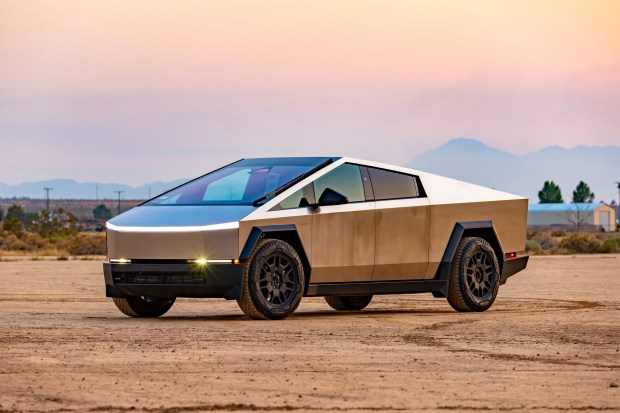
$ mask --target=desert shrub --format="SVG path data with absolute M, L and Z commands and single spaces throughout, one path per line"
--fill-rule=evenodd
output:
M 21 223 L 18 219 L 14 217 L 6 218 L 3 222 L 3 229 L 6 231 L 13 233 L 17 233 L 21 232 L 23 228 Z
M 558 242 L 553 238 L 547 234 L 542 232 L 538 232 L 534 235 L 530 239 L 537 242 L 541 248 L 541 249 L 548 250 L 553 248 L 557 246 Z
M 32 250 L 33 249 L 42 249 L 47 248 L 50 244 L 49 240 L 43 237 L 37 233 L 31 233 L 28 232 L 20 234 L 20 239 L 30 246 Z
M 2 243 L 2 249 L 8 251 L 30 251 L 31 247 L 26 243 L 19 238 L 16 234 L 10 234 L 4 237 Z
M 603 253 L 619 253 L 620 251 L 620 238 L 609 238 L 604 241 L 598 248 L 598 252 Z
M 28 244 L 16 237 L 14 240 L 12 239 L 5 243 L 6 248 L 7 250 L 18 251 L 31 251 L 32 249 Z
M 526 251 L 531 252 L 539 252 L 542 250 L 541 246 L 537 241 L 530 239 L 526 241 L 525 247 Z
M 533 230 L 531 231 L 527 231 L 526 235 L 527 239 L 531 239 L 540 233 L 539 232 L 538 230 Z
M 84 234 L 80 234 L 72 238 L 66 248 L 71 255 L 105 255 L 106 249 L 105 237 L 96 235 L 89 236 Z
M 562 230 L 555 230 L 550 233 L 551 237 L 562 237 L 566 236 L 566 232 Z
M 586 234 L 582 235 L 577 234 L 573 234 L 561 240 L 558 246 L 559 249 L 568 253 L 594 253 L 598 251 L 601 242 L 597 240 Z
M 64 255 L 61 255 L 57 257 L 57 260 L 60 261 L 68 261 L 68 257 Z

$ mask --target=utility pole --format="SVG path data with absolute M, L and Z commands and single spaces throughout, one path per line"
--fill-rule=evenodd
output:
M 121 210 L 121 194 L 126 191 L 120 190 L 113 191 L 118 194 L 118 213 L 120 216 Z
M 620 181 L 617 181 L 616 183 L 618 187 L 619 195 L 618 211 L 616 217 L 616 219 L 620 219 Z
M 96 185 L 96 201 L 98 201 L 98 185 Z
M 49 191 L 54 189 L 50 187 L 44 187 L 43 189 L 46 193 L 46 210 L 49 214 Z

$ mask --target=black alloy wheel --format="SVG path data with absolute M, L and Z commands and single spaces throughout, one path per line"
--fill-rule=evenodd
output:
M 237 301 L 240 307 L 245 314 L 254 319 L 282 319 L 291 315 L 299 305 L 303 292 L 305 276 L 301 259 L 293 247 L 284 241 L 276 239 L 264 239 L 257 244 L 245 267 L 241 296 Z
M 268 303 L 281 306 L 293 299 L 296 282 L 298 278 L 295 264 L 292 259 L 280 250 L 277 251 L 263 258 L 260 263 L 260 273 L 256 280 L 255 288 L 261 293 L 264 300 Z
M 447 300 L 455 310 L 462 312 L 475 311 L 484 311 L 491 307 L 497 296 L 500 280 L 499 264 L 493 248 L 485 239 L 477 237 L 466 237 L 459 242 L 450 269 Z
M 496 282 L 497 274 L 493 266 L 491 258 L 487 252 L 481 250 L 472 256 L 467 264 L 466 273 L 466 283 L 470 293 L 477 298 L 481 300 L 488 296 Z

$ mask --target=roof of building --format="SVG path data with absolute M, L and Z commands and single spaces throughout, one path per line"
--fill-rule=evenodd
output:
M 541 203 L 539 204 L 528 204 L 528 212 L 557 212 L 584 211 L 593 212 L 599 207 L 607 204 L 601 203 Z

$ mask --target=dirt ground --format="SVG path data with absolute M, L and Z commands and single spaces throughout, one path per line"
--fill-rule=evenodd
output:
M 0 412 L 28 411 L 99 412 L 141 411 L 158 412 L 233 411 L 330 411 L 402 410 L 407 411 L 620 411 L 620 293 L 620 255 L 591 256 L 533 257 L 528 268 L 501 287 L 496 304 L 486 313 L 455 313 L 444 299 L 433 299 L 429 294 L 376 297 L 364 312 L 336 313 L 320 298 L 304 299 L 294 316 L 284 321 L 251 321 L 243 315 L 234 301 L 207 299 L 180 299 L 166 316 L 158 319 L 132 319 L 121 314 L 104 294 L 101 261 L 0 261 Z

